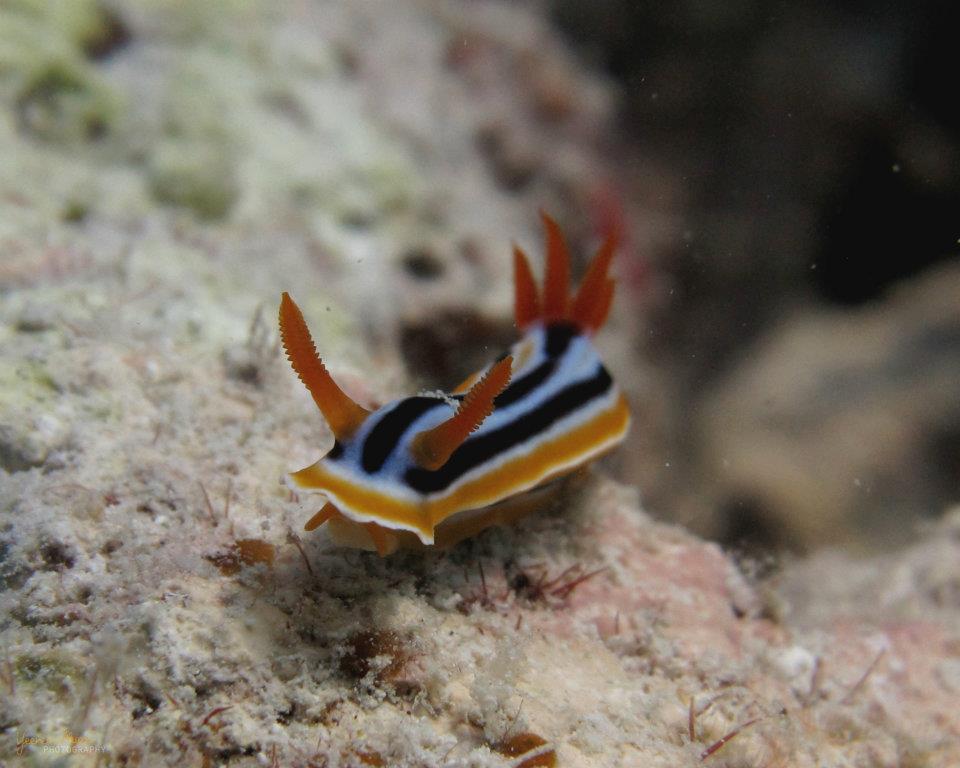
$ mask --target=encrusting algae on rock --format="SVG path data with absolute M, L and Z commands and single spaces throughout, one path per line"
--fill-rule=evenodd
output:
M 541 126 L 542 151 L 520 157 L 508 147 L 516 125 L 531 126 L 525 78 L 500 77 L 514 92 L 497 113 L 496 148 L 476 139 L 495 111 L 474 86 L 477 56 L 492 50 L 518 72 L 558 71 L 571 60 L 553 32 L 528 8 L 510 5 L 374 3 L 109 3 L 129 34 L 105 59 L 74 51 L 124 106 L 107 119 L 105 132 L 81 130 L 65 143 L 18 128 L 15 93 L 21 68 L 3 68 L 0 187 L 0 764 L 124 766 L 459 766 L 822 766 L 960 765 L 957 683 L 960 539 L 949 525 L 927 533 L 914 549 L 861 564 L 839 557 L 786 567 L 772 582 L 751 582 L 719 547 L 647 517 L 634 490 L 590 469 L 558 481 L 555 494 L 511 526 L 489 528 L 444 551 L 398 552 L 388 558 L 333 546 L 322 532 L 300 538 L 304 506 L 279 479 L 333 436 L 308 414 L 311 397 L 290 375 L 272 327 L 273 304 L 293 275 L 333 378 L 357 403 L 383 403 L 416 386 L 396 351 L 438 316 L 458 318 L 454 334 L 433 340 L 487 361 L 492 354 L 470 335 L 502 339 L 510 327 L 509 235 L 535 242 L 537 205 L 557 207 L 580 246 L 589 228 L 565 195 L 580 201 L 596 157 L 579 137 L 608 132 L 606 88 L 578 69 L 560 98 L 540 99 L 555 128 Z M 235 195 L 215 218 L 150 188 L 161 150 L 180 131 L 188 142 L 214 141 L 202 113 L 194 126 L 164 122 L 165 106 L 195 85 L 179 79 L 185 55 L 219 73 L 192 91 L 222 107 Z M 634 372 L 622 323 L 632 300 L 625 290 L 596 345 L 625 390 Z M 20 2 L 3 6 L 0 42 L 11 35 L 10 14 L 34 32 L 54 34 L 47 12 L 94 4 Z M 455 121 L 409 105 L 437 103 L 437 93 L 457 107 Z M 436 264 L 405 260 L 427 241 Z

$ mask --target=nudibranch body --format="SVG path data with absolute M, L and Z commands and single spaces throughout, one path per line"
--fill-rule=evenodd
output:
M 613 238 L 608 239 L 593 258 L 575 296 L 569 296 L 569 258 L 557 224 L 544 214 L 547 237 L 546 276 L 542 300 L 523 251 L 514 247 L 516 325 L 524 334 L 508 353 L 468 378 L 450 394 L 423 394 L 394 401 L 372 412 L 353 402 L 334 382 L 317 355 L 303 316 L 286 292 L 280 306 L 280 334 L 291 365 L 307 387 L 335 435 L 334 447 L 322 459 L 286 478 L 295 491 L 322 493 L 329 501 L 304 527 L 311 531 L 326 522 L 334 542 L 389 554 L 401 546 L 449 545 L 491 525 L 507 523 L 538 506 L 550 489 L 550 481 L 570 472 L 616 446 L 626 435 L 630 419 L 626 401 L 596 353 L 590 337 L 603 325 L 612 303 L 614 283 L 607 273 L 614 250 Z

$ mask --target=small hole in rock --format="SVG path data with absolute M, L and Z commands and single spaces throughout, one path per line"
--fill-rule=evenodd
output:
M 101 552 L 105 555 L 110 555 L 119 549 L 123 546 L 123 542 L 118 539 L 110 539 L 102 545 Z
M 366 676 L 371 669 L 373 659 L 381 656 L 390 658 L 388 664 L 376 672 L 377 681 L 389 680 L 396 676 L 407 660 L 408 653 L 399 634 L 390 630 L 364 630 L 356 633 L 349 638 L 346 644 L 346 650 L 340 661 L 340 670 L 346 677 L 358 680 Z
M 765 503 L 749 496 L 734 496 L 729 498 L 722 504 L 720 513 L 723 524 L 723 529 L 718 537 L 719 543 L 725 547 L 741 565 L 741 569 L 760 579 L 770 575 L 777 567 L 777 552 L 789 547 L 782 532 L 776 530 L 774 513 Z
M 68 569 L 72 568 L 75 563 L 75 556 L 66 545 L 61 542 L 48 542 L 41 547 L 40 551 L 40 555 L 47 567 L 46 570 L 55 570 L 61 567 Z
M 428 320 L 409 322 L 402 328 L 400 339 L 402 353 L 410 371 L 414 372 L 425 386 L 452 386 L 482 367 L 511 344 L 517 336 L 511 323 L 494 321 L 472 311 L 446 310 L 434 315 Z
M 940 423 L 927 438 L 925 446 L 925 463 L 932 471 L 932 494 L 935 498 L 929 503 L 928 507 L 934 515 L 949 505 L 950 501 L 960 498 L 960 419 L 948 420 L 944 423 Z
M 433 280 L 438 278 L 444 273 L 444 264 L 435 254 L 425 249 L 415 249 L 406 254 L 402 261 L 404 269 L 413 277 L 420 280 Z
M 87 57 L 95 61 L 102 61 L 127 45 L 133 39 L 129 28 L 119 14 L 111 8 L 102 6 L 97 9 L 100 17 L 99 22 L 96 26 L 82 43 L 83 50 Z
M 131 718 L 136 721 L 146 715 L 150 715 L 160 708 L 163 703 L 163 699 L 160 695 L 145 684 L 142 684 L 130 692 L 133 699 L 138 702 L 137 706 L 131 711 Z

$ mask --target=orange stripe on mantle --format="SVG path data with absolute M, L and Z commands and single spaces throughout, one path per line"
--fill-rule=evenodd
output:
M 328 493 L 338 508 L 348 514 L 352 512 L 365 518 L 362 522 L 374 522 L 389 527 L 401 527 L 419 532 L 422 538 L 432 542 L 434 526 L 460 511 L 485 507 L 571 471 L 577 466 L 593 458 L 626 432 L 630 418 L 625 399 L 621 394 L 613 408 L 603 411 L 589 421 L 457 487 L 447 495 L 427 498 L 420 502 L 405 500 L 356 483 L 328 471 L 320 461 L 289 476 L 298 487 Z

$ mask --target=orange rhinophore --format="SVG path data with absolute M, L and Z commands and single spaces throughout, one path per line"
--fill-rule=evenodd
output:
M 279 312 L 279 325 L 283 346 L 294 370 L 305 385 L 337 438 L 346 440 L 364 421 L 370 414 L 346 395 L 333 380 L 317 354 L 311 335 L 301 312 L 288 293 L 283 292 Z
M 509 381 L 511 373 L 512 358 L 508 356 L 494 365 L 465 395 L 454 415 L 442 423 L 416 435 L 413 440 L 411 450 L 419 466 L 432 470 L 437 470 L 447 462 L 454 451 L 477 429 L 493 410 L 495 397 L 503 391 Z

